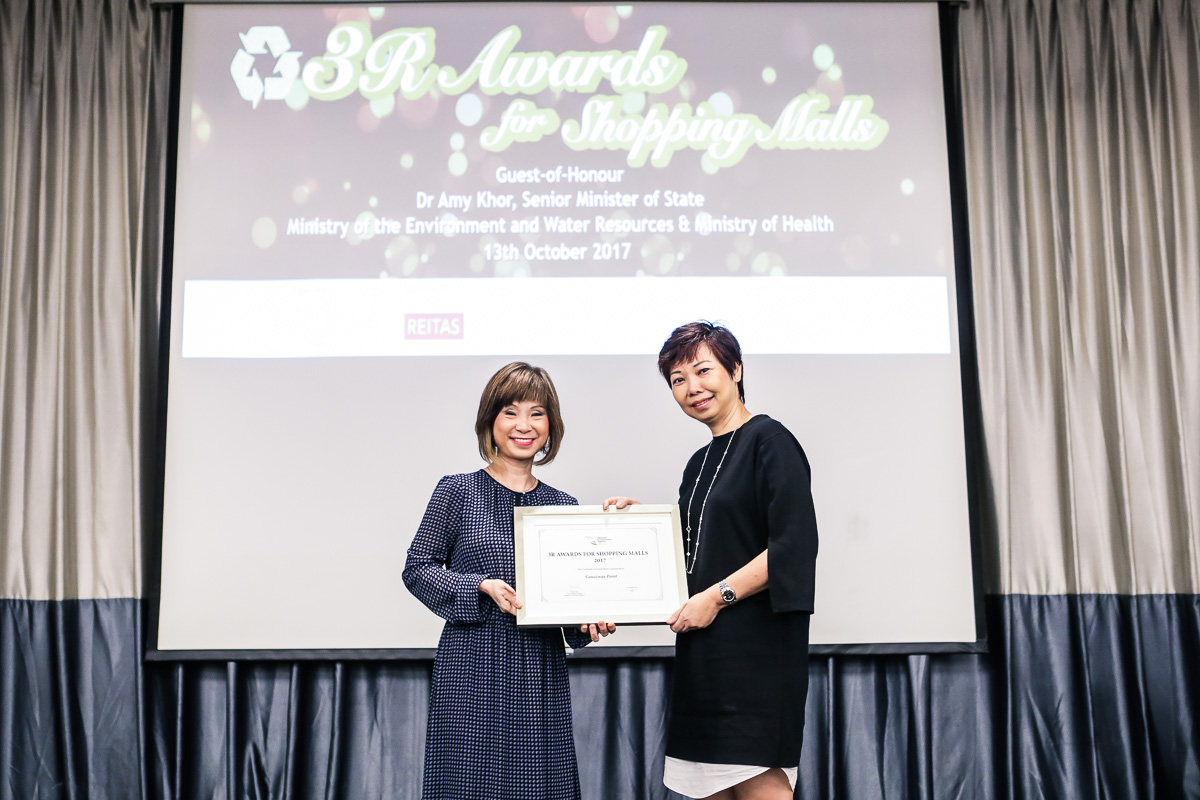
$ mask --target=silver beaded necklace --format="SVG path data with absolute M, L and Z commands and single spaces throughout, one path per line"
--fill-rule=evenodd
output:
M 706 449 L 700 470 L 694 484 L 687 508 L 686 525 L 686 547 L 685 564 L 690 557 L 690 562 L 686 570 L 687 574 L 692 574 L 698 556 L 704 513 L 708 497 L 719 474 L 721 468 L 738 430 L 735 429 L 728 442 L 714 473 L 713 477 L 702 501 L 696 533 L 695 551 L 692 550 L 692 530 L 690 522 L 690 513 L 695 494 L 712 445 L 711 441 Z

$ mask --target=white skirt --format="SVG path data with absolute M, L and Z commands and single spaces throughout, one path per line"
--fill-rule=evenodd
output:
M 767 767 L 696 762 L 669 757 L 665 758 L 664 785 L 672 791 L 690 798 L 704 798 L 768 771 Z M 782 768 L 794 792 L 798 777 L 798 767 Z

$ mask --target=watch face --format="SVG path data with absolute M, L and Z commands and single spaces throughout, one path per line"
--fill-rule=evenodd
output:
M 726 588 L 721 591 L 721 595 L 724 602 L 728 603 L 732 603 L 736 598 L 734 591 L 730 588 Z

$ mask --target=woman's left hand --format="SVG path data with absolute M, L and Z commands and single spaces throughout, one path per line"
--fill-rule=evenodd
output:
M 676 634 L 704 628 L 711 624 L 724 604 L 714 593 L 712 588 L 692 596 L 685 604 L 667 619 L 667 623 Z
M 598 642 L 601 637 L 607 636 L 615 631 L 616 625 L 612 623 L 607 623 L 601 621 L 597 623 L 582 624 L 580 629 L 581 633 L 590 634 L 591 642 Z

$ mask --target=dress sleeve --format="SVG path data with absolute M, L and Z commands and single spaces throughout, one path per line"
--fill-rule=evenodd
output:
M 441 479 L 434 491 L 408 553 L 402 578 L 409 591 L 435 613 L 451 622 L 466 623 L 479 622 L 482 618 L 482 604 L 486 598 L 477 589 L 487 575 L 452 572 L 446 566 L 461 530 L 463 505 L 465 501 L 464 489 L 450 475 Z
M 818 539 L 815 511 L 811 490 L 809 465 L 803 450 L 793 436 L 785 430 L 764 440 L 760 446 L 758 457 L 759 478 L 757 488 L 760 508 L 765 509 L 768 538 L 768 586 L 773 612 L 812 612 L 814 604 L 815 573 Z
M 567 646 L 573 649 L 579 649 L 591 643 L 590 634 L 581 632 L 578 626 L 568 626 L 562 628 L 565 641 Z

